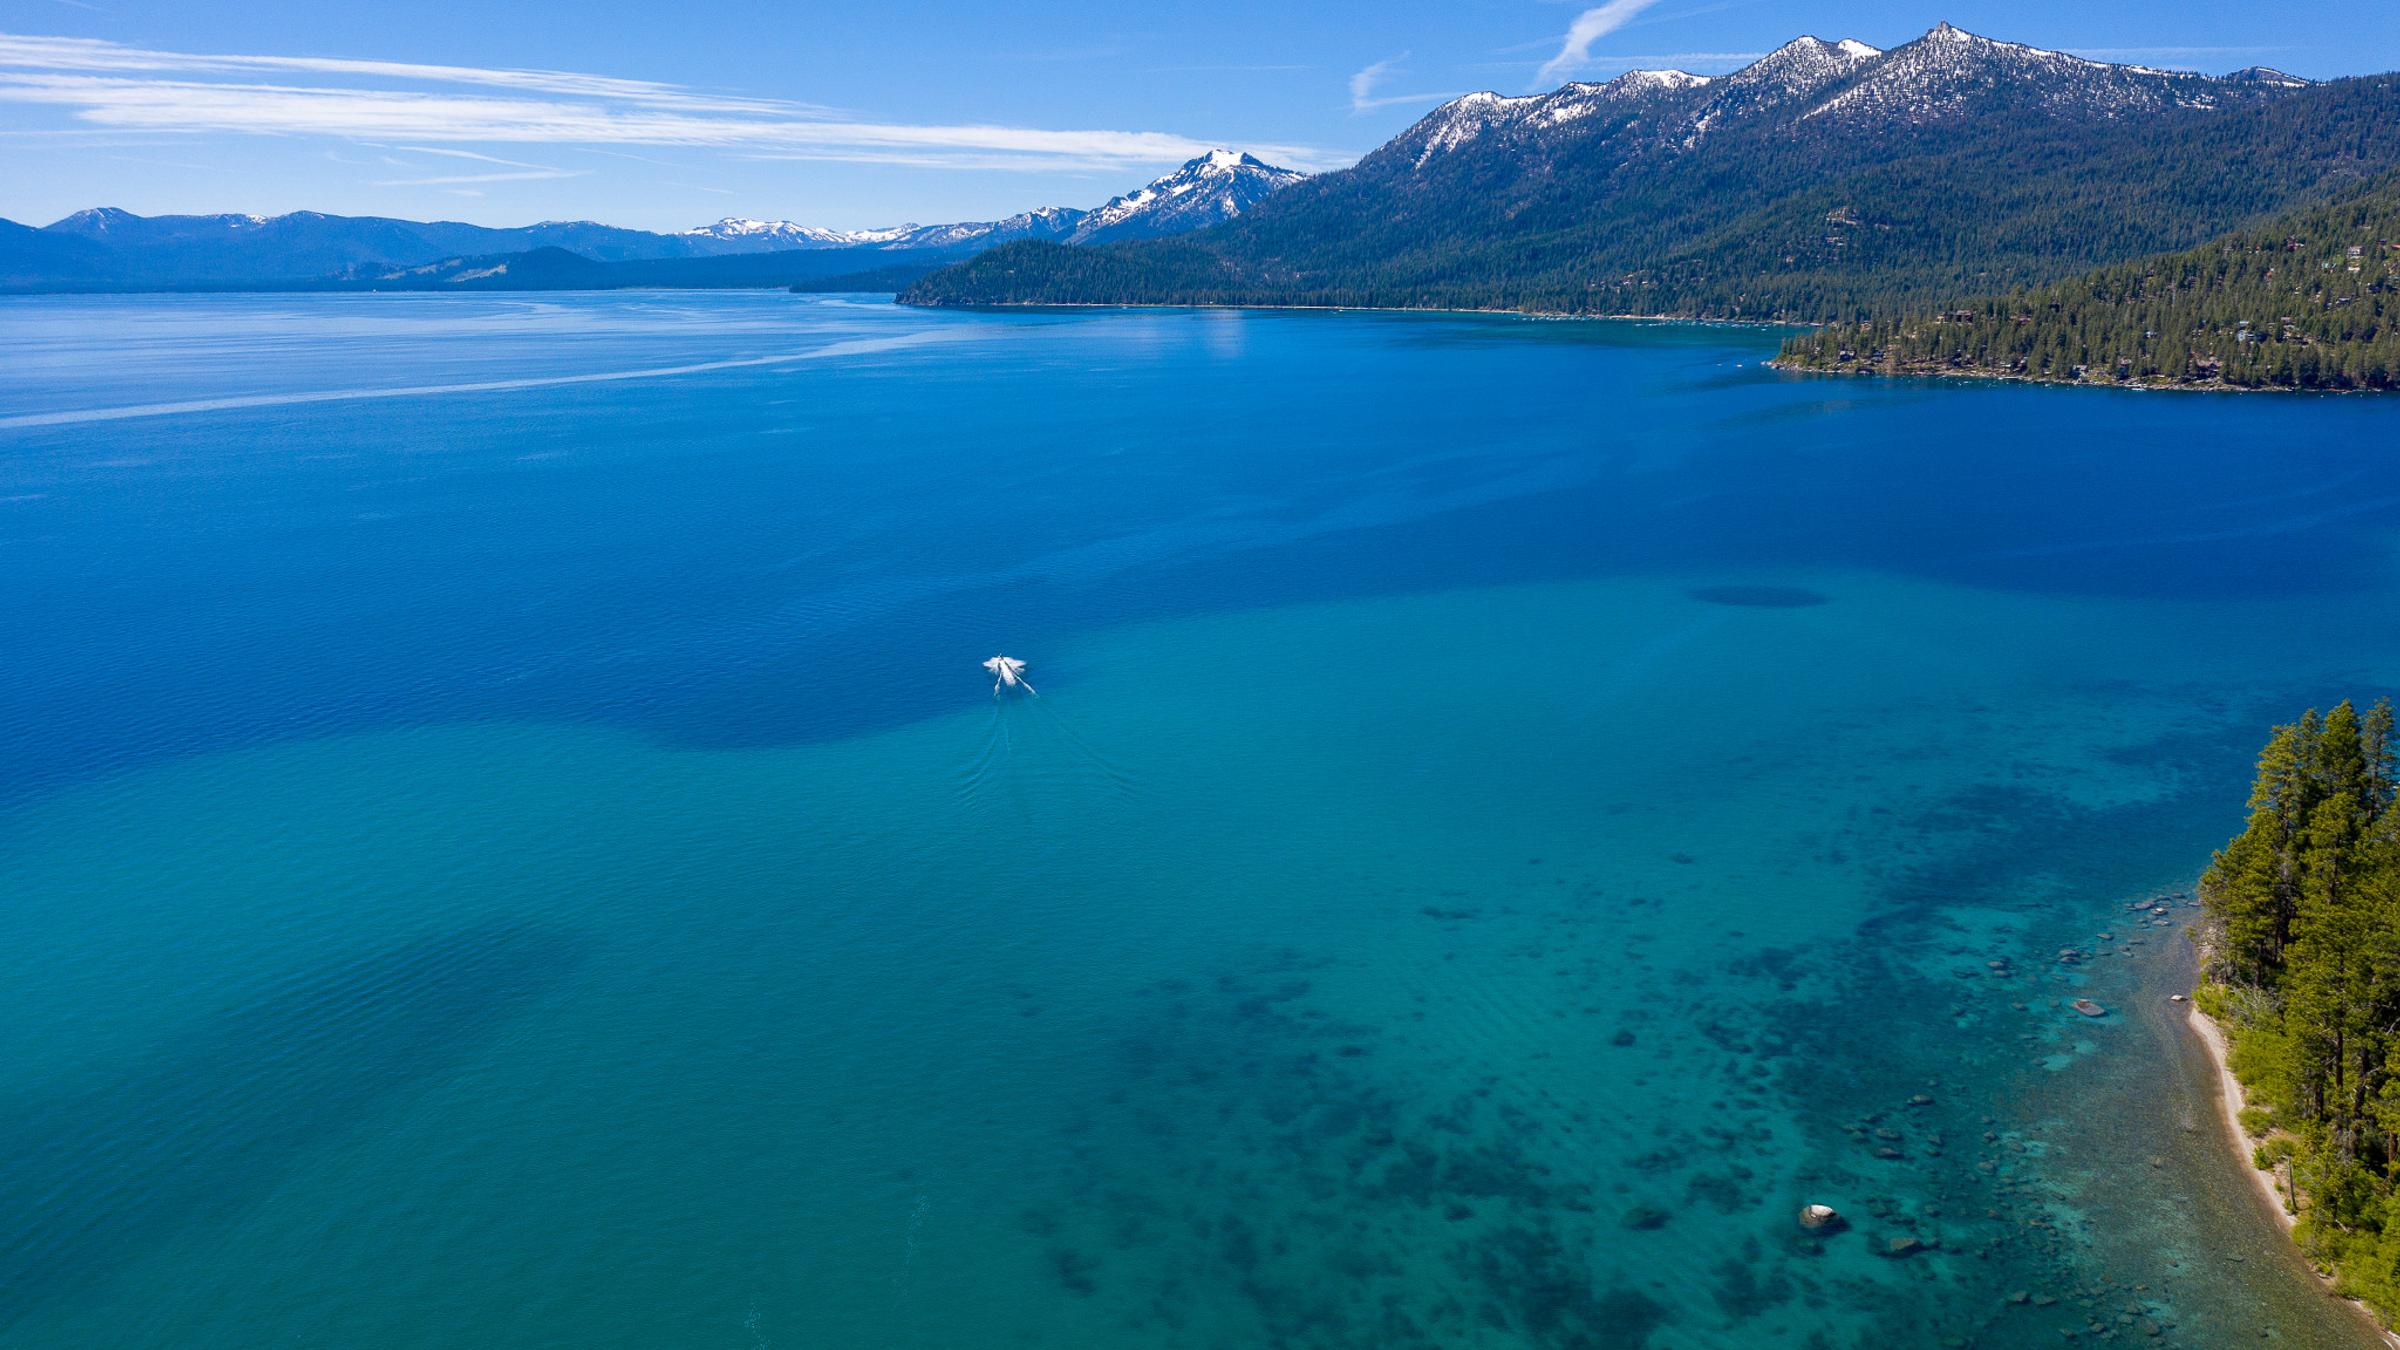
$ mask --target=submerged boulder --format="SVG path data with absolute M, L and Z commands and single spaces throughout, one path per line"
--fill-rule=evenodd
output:
M 1813 1203 L 1803 1206 L 1797 1216 L 1798 1224 L 1803 1230 L 1820 1233 L 1837 1232 L 1847 1226 L 1846 1221 L 1838 1211 L 1824 1204 Z

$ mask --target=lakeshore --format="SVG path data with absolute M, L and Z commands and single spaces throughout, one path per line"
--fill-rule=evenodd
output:
M 2034 375 L 1996 368 L 1928 364 L 1887 370 L 1859 364 L 1828 366 L 1777 358 L 1765 364 L 1791 374 L 1885 380 L 1934 379 L 2042 387 L 2149 392 L 2216 394 L 2276 394 L 2373 395 L 2392 391 L 2376 389 L 2340 389 L 2269 384 L 2247 385 L 2216 381 L 2116 380 Z
M 2186 996 L 2181 1004 L 2189 1026 L 2206 1053 L 2217 1083 L 2215 1097 L 2220 1109 L 2218 1113 L 2235 1160 L 2250 1179 L 2281 1228 L 2289 1234 L 2296 1226 L 2298 1217 L 2292 1197 L 2286 1195 L 2277 1174 L 2254 1165 L 2254 1143 L 2242 1128 L 2240 1117 L 2247 1104 L 2247 1094 L 2230 1067 L 2230 1047 L 2222 1027 Z
M 2203 1083 L 2213 1079 L 2213 1092 L 2221 1134 L 2233 1166 L 2244 1174 L 2259 1199 L 2261 1209 L 2270 1216 L 2288 1244 L 2294 1239 L 2298 1216 L 2276 1173 L 2255 1166 L 2253 1142 L 2242 1127 L 2240 1117 L 2247 1104 L 2247 1093 L 2230 1067 L 2230 1045 L 2224 1028 L 2187 995 L 2179 1005 L 2184 1011 L 2183 1024 L 2201 1050 L 2206 1064 Z M 2387 1326 L 2361 1301 L 2338 1294 L 2331 1278 L 2293 1244 L 2292 1251 L 2331 1297 L 2346 1305 L 2387 1346 L 2400 1347 L 2400 1333 Z

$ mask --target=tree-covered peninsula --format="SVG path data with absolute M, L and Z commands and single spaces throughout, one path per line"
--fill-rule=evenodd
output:
M 1877 374 L 1955 374 L 2130 385 L 2264 389 L 2377 390 L 2400 387 L 2400 178 L 2386 177 L 2366 190 L 2172 255 L 2102 268 L 2074 279 L 1928 312 L 1832 325 L 1787 340 L 1780 360 L 1786 367 Z
M 2388 1321 L 2400 1321 L 2400 811 L 2395 811 L 2394 717 L 2388 700 L 2362 715 L 2348 702 L 2276 729 L 2260 757 L 2246 828 L 2217 855 L 2204 876 L 2203 980 L 2195 1001 L 2228 1032 L 2231 1066 L 2248 1099 L 2241 1126 L 2256 1142 L 2258 1165 L 2285 1171 L 2300 1203 L 2296 1237 L 2344 1293 L 2363 1299 Z

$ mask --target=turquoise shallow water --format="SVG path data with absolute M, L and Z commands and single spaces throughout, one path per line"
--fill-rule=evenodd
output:
M 534 301 L 386 297 L 0 300 L 0 548 L 13 580 L 0 654 L 0 1038 L 0 1345 L 1083 1346 L 2056 1346 L 2063 1331 L 2185 1346 L 2368 1344 L 2254 1213 L 2164 1011 L 2182 959 L 2175 927 L 2127 905 L 2184 886 L 2239 815 L 2245 762 L 2267 721 L 2400 675 L 2391 404 L 1807 381 L 1762 369 L 1772 339 L 1733 330 L 1365 314 L 922 314 L 858 299 L 613 295 Z M 1043 698 L 994 701 L 975 663 L 999 649 L 1028 658 Z M 1813 1244 L 1791 1222 L 1804 1201 L 1840 1206 L 1855 1229 Z

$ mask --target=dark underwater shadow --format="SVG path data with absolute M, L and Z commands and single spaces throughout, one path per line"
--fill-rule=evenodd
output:
M 599 726 L 668 747 L 735 748 L 813 744 L 877 733 L 971 705 L 985 689 L 976 663 L 1003 648 L 1029 657 L 1046 692 L 1072 692 L 1058 655 L 1076 636 L 1128 623 L 1453 589 L 1615 577 L 1751 577 L 1854 571 L 2037 597 L 2258 602 L 2348 593 L 2375 604 L 2400 518 L 2400 471 L 2370 450 L 2389 436 L 2377 403 L 2191 399 L 1926 382 L 1922 387 L 1714 369 L 1753 337 L 1665 324 L 1546 323 L 1504 316 L 1254 314 L 1243 321 L 1283 334 L 1379 332 L 1381 343 L 1506 352 L 1585 347 L 1670 348 L 1640 374 L 1686 401 L 1562 411 L 1529 440 L 1500 432 L 1434 467 L 1408 468 L 1418 447 L 1273 471 L 1160 451 L 1131 481 L 1173 480 L 1189 492 L 1126 500 L 1061 485 L 1125 472 L 1111 443 L 1042 446 L 1044 470 L 977 489 L 932 477 L 915 488 L 941 509 L 904 507 L 911 480 L 841 480 L 892 519 L 874 539 L 819 557 L 783 512 L 817 483 L 777 455 L 735 456 L 669 476 L 640 455 L 535 474 L 495 467 L 434 489 L 378 490 L 453 524 L 350 528 L 324 501 L 361 487 L 344 472 L 243 473 L 175 489 L 176 520 L 256 512 L 255 494 L 340 547 L 313 566 L 247 571 L 206 548 L 124 553 L 144 502 L 120 487 L 55 502 L 23 527 L 46 542 L 21 588 L 18 640 L 0 662 L 0 814 L 70 784 L 154 762 L 329 734 L 487 721 Z M 297 420 L 279 430 L 297 464 L 327 432 Z M 1516 476 L 1560 462 L 1589 472 L 1528 489 Z M 492 427 L 483 448 L 546 444 L 524 428 Z M 164 443 L 203 457 L 212 442 L 200 427 Z M 1351 433 L 1340 419 L 1320 419 L 1328 442 Z M 1586 396 L 1572 381 L 1528 388 Z
M 1825 594 L 1810 589 L 1786 586 L 1730 584 L 1695 588 L 1688 592 L 1691 598 L 1710 604 L 1741 608 L 1802 608 L 1820 606 L 1831 602 Z
M 192 1230 L 233 1220 L 273 1188 L 305 1156 L 354 1132 L 393 1100 L 456 1061 L 518 1008 L 556 986 L 585 955 L 582 939 L 532 925 L 490 923 L 425 938 L 313 970 L 171 1042 L 106 1088 L 58 1099 L 9 1101 L 0 1115 L 0 1337 L 40 1308 L 88 1294 L 162 1245 Z

